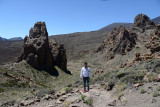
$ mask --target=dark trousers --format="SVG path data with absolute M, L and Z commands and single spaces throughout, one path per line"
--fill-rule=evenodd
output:
M 87 81 L 88 92 L 89 90 L 89 77 L 83 77 L 84 87 L 85 92 L 86 90 L 86 83 Z

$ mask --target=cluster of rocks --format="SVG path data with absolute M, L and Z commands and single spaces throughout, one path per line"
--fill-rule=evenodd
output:
M 74 96 L 71 94 L 78 93 L 79 93 L 79 89 L 78 88 L 74 88 L 70 93 L 68 93 L 64 91 L 58 91 L 57 93 L 47 94 L 45 96 L 41 97 L 35 96 L 37 97 L 31 98 L 27 98 L 26 100 L 22 100 L 19 104 L 19 106 L 28 106 L 40 103 L 41 102 L 52 100 L 54 103 L 54 105 L 51 104 L 47 106 L 50 107 L 63 104 L 65 101 L 65 100 L 71 96 Z M 70 103 L 74 103 L 77 102 L 76 98 L 75 100 L 74 100 Z M 78 103 L 79 102 L 82 101 L 78 99 Z
M 140 35 L 140 33 L 143 33 L 146 29 L 150 29 L 154 28 L 155 30 L 155 26 L 154 22 L 152 22 L 148 16 L 143 14 L 139 14 L 135 17 L 133 26 L 129 27 L 131 28 L 126 28 L 122 26 L 115 28 L 103 42 L 97 49 L 96 52 L 101 52 L 106 54 L 106 59 L 113 59 L 117 53 L 118 54 L 124 55 L 129 52 L 135 47 L 136 43 L 137 40 Z M 157 25 L 157 30 L 154 34 L 158 36 L 160 31 L 159 30 L 160 25 Z M 148 47 L 152 47 L 156 48 L 156 49 L 151 49 L 151 51 L 155 51 L 157 50 L 158 46 L 159 45 L 156 45 L 157 47 L 151 46 L 150 45 L 150 44 L 146 46 Z M 138 56 L 139 55 L 136 55 L 136 59 Z M 157 44 L 160 42 L 156 42 L 156 44 Z M 158 37 L 153 36 L 155 37 L 154 39 Z M 153 42 L 155 42 L 154 40 Z M 142 55 L 141 57 L 143 57 Z M 146 55 L 145 57 L 147 57 Z M 123 65 L 122 66 L 123 68 Z
M 131 61 L 128 61 L 128 60 L 124 63 L 120 65 L 120 68 L 123 68 L 132 66 L 132 65 L 141 61 L 145 61 L 149 59 L 153 59 L 153 55 L 151 54 L 147 54 L 135 53 L 135 59 Z
M 133 63 L 128 61 L 128 59 L 126 62 L 120 65 L 120 68 L 128 67 L 132 66 Z
M 96 76 L 96 75 L 104 73 L 105 72 L 101 69 L 99 69 L 97 68 L 95 73 L 91 75 L 93 76 L 92 77 Z
M 66 52 L 64 48 L 63 44 L 57 44 L 54 40 L 50 40 L 49 42 L 47 29 L 45 23 L 46 22 L 38 22 L 36 23 L 35 23 L 34 27 L 30 29 L 29 34 L 29 38 L 27 35 L 24 39 L 24 43 L 22 51 L 20 57 L 18 57 L 18 61 L 16 62 L 19 62 L 23 60 L 26 60 L 26 62 L 35 68 L 39 69 L 43 69 L 49 71 L 53 71 L 54 69 L 54 65 L 56 65 L 62 69 L 65 70 L 67 70 L 67 63 Z
M 156 28 L 156 30 L 154 34 L 148 39 L 148 43 L 146 44 L 146 48 L 149 49 L 150 49 L 151 54 L 155 54 L 155 57 L 160 57 L 160 23 L 159 23 Z
M 108 51 L 104 53 L 108 53 L 107 54 L 106 58 L 109 59 L 113 59 L 115 55 L 115 54 L 119 54 L 124 55 L 128 52 L 132 50 L 132 49 L 136 44 L 136 35 L 132 33 L 129 32 L 129 30 L 122 26 L 119 27 L 114 29 L 110 34 L 106 40 L 105 39 L 99 48 L 98 46 L 97 52 L 102 51 Z
M 152 54 L 146 54 L 142 55 L 139 53 L 135 53 L 135 58 L 133 62 L 138 61 L 144 61 L 149 59 L 153 59 L 153 58 Z

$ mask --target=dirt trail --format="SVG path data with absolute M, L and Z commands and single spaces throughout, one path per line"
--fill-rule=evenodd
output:
M 123 106 L 128 107 L 160 107 L 160 95 L 157 94 L 157 97 L 153 97 L 153 94 L 156 89 L 160 86 L 160 83 L 158 82 L 156 83 L 146 83 L 141 86 L 136 88 L 132 87 L 128 88 L 125 90 L 124 91 L 124 96 L 122 96 L 119 100 L 117 97 L 116 88 L 114 88 L 110 91 L 107 91 L 104 87 L 99 84 L 91 85 L 90 88 L 90 92 L 83 93 L 82 91 L 83 87 L 81 86 L 74 88 L 73 89 L 71 92 L 67 93 L 61 91 L 53 95 L 48 95 L 42 98 L 38 99 L 34 99 L 26 101 L 23 102 L 25 103 L 20 103 L 24 106 L 31 107 L 92 107 L 90 106 L 97 107 L 125 107 Z M 146 92 L 142 94 L 141 92 L 142 88 L 144 90 L 146 90 Z M 85 96 L 87 96 L 83 99 L 81 98 Z M 86 104 L 86 101 L 90 101 L 88 102 Z M 92 102 L 92 103 L 90 102 L 91 100 Z
M 109 103 L 114 101 L 116 99 L 113 96 L 113 92 L 110 92 L 104 89 L 98 85 L 91 85 L 91 87 L 90 92 L 83 93 L 81 90 L 82 90 L 82 87 L 74 88 L 72 92 L 70 93 L 66 93 L 66 94 L 62 92 L 61 95 L 58 95 L 59 97 L 47 100 L 44 100 L 44 99 L 39 102 L 29 105 L 28 107 L 88 107 L 92 106 L 97 107 L 107 107 Z M 85 103 L 85 100 L 89 100 L 92 99 L 93 101 L 92 105 L 90 105 L 87 103 Z M 81 96 L 83 95 L 86 96 L 84 100 L 82 100 Z M 56 96 L 57 96 L 57 94 L 53 95 Z

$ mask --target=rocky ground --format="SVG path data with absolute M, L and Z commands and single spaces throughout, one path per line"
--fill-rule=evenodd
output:
M 123 96 L 119 100 L 117 97 L 116 91 L 115 87 L 112 91 L 107 91 L 102 83 L 101 85 L 99 84 L 91 85 L 91 87 L 90 92 L 85 92 L 87 93 L 82 92 L 82 87 L 80 86 L 73 88 L 74 89 L 68 92 L 63 91 L 63 90 L 53 94 L 47 95 L 41 98 L 35 97 L 37 98 L 31 98 L 21 102 L 19 105 L 21 107 L 25 106 L 30 107 L 91 107 L 89 106 L 98 107 L 113 107 L 111 106 L 118 107 L 143 107 L 141 106 L 148 107 L 160 107 L 160 101 L 159 103 L 160 97 L 155 96 L 155 90 L 159 87 L 160 89 L 160 83 L 146 83 L 140 86 L 136 85 L 127 89 L 126 90 Z M 15 105 L 12 107 L 17 107 L 18 105 L 19 104 Z

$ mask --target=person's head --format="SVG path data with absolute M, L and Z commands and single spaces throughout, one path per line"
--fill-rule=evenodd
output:
M 84 66 L 87 67 L 87 62 L 84 62 Z

